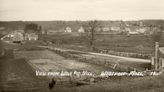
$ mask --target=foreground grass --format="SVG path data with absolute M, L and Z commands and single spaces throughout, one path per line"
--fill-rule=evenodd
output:
M 5 58 L 1 58 L 0 61 L 0 92 L 46 92 L 48 89 L 48 84 L 46 78 L 36 76 L 35 74 L 35 70 L 29 65 L 25 59 L 10 59 L 6 57 Z
M 84 89 L 80 92 L 164 92 L 164 76 L 163 74 L 159 76 L 148 77 L 138 78 L 132 80 L 128 79 L 129 78 L 119 81 L 112 81 L 110 80 L 102 82 L 99 83 L 94 85 L 84 86 L 83 86 L 78 89 Z

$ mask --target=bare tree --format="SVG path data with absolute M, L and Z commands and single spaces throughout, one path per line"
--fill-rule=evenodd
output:
M 96 30 L 100 24 L 99 23 L 97 20 L 92 20 L 94 21 L 90 21 L 86 24 L 88 25 L 85 25 L 85 29 L 87 32 L 86 36 L 87 36 L 89 42 L 89 46 L 91 47 L 92 50 L 94 48 L 94 44 L 95 38 Z
M 160 27 L 154 26 L 150 29 L 152 29 L 152 33 L 151 37 L 152 35 L 153 44 L 156 42 L 160 42 L 160 40 L 162 36 L 162 28 L 159 26 Z
M 153 25 L 149 26 L 151 27 L 151 31 L 150 29 L 151 33 L 150 37 L 152 48 L 153 52 L 152 50 L 153 56 L 155 55 L 155 49 L 154 51 L 156 42 L 160 42 L 160 40 L 162 36 L 162 31 L 163 29 L 159 26 L 153 26 L 155 25 L 151 26 Z

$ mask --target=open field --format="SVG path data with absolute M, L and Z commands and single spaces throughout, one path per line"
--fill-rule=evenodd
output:
M 153 38 L 151 36 L 143 35 L 133 35 L 129 36 L 125 35 L 121 35 L 103 34 L 97 34 L 95 38 L 96 39 L 94 43 L 95 48 L 101 49 L 110 50 L 121 52 L 128 52 L 139 53 L 148 54 L 152 54 L 154 48 L 153 42 Z M 70 34 L 52 34 L 54 35 L 49 35 L 46 37 L 45 35 L 46 40 L 50 41 L 55 44 L 60 46 L 64 46 L 68 48 L 74 49 L 87 50 L 91 50 L 88 47 L 88 38 L 83 35 L 79 36 L 74 36 Z M 161 38 L 160 45 L 161 47 L 164 46 L 164 39 L 162 36 Z
M 47 71 L 74 70 L 86 70 L 98 73 L 104 70 L 111 69 L 109 68 L 104 67 L 92 64 L 81 62 L 67 58 L 65 58 L 53 52 L 39 48 L 38 47 L 40 43 L 37 43 L 37 45 L 34 41 L 33 43 L 24 45 L 4 44 L 7 45 L 7 48 L 12 48 L 14 49 L 19 47 L 21 49 L 15 52 L 15 59 L 7 60 L 2 60 L 1 58 L 1 61 L 7 61 L 5 62 L 1 62 L 1 71 L 4 76 L 1 76 L 1 79 L 6 81 L 7 81 L 7 84 L 3 85 L 4 81 L 1 82 L 2 85 L 1 88 L 6 88 L 3 86 L 10 86 L 12 91 L 13 88 L 17 88 L 16 92 L 22 92 L 20 91 L 28 92 L 28 90 L 27 89 L 23 89 L 24 87 L 29 88 L 32 86 L 37 89 L 28 89 L 31 91 L 45 92 L 49 92 L 49 90 L 47 90 L 48 81 L 43 78 L 39 78 L 38 76 L 35 76 L 35 72 L 32 67 L 27 64 L 27 62 L 31 63 L 37 66 L 42 70 Z M 136 78 L 134 77 L 126 77 L 116 78 L 112 77 L 107 79 L 108 80 L 102 80 L 94 84 L 90 85 L 81 86 L 67 87 L 59 85 L 55 86 L 54 87 L 51 91 L 53 92 L 57 91 L 58 92 L 98 92 L 102 91 L 107 92 L 163 92 L 163 75 L 159 75 L 161 76 L 143 77 Z M 121 64 L 130 65 L 134 63 L 127 62 L 126 61 L 127 60 L 119 59 L 114 57 L 110 58 L 102 55 L 99 55 L 87 54 L 82 53 L 80 54 L 89 57 L 95 57 L 101 59 L 108 59 L 112 61 L 116 61 L 120 63 Z M 14 81 L 6 80 L 5 78 L 13 79 Z M 24 84 L 24 82 L 30 83 L 28 84 Z M 15 81 L 18 81 L 20 82 L 15 83 Z M 121 63 L 125 61 L 126 62 L 127 63 Z M 12 75 L 6 75 L 10 73 Z M 5 74 L 5 72 L 9 73 Z M 26 72 L 26 74 L 22 73 Z M 23 81 L 19 81 L 21 79 Z M 25 60 L 30 60 L 28 61 Z M 10 67 L 9 69 L 7 68 Z
M 15 53 L 15 57 L 18 58 L 25 58 L 29 60 L 29 62 L 39 67 L 41 69 L 39 70 L 52 71 L 72 71 L 70 70 L 75 71 L 75 70 L 80 71 L 90 71 L 94 73 L 101 73 L 101 71 L 109 70 L 112 71 L 110 68 L 105 68 L 102 66 L 94 65 L 86 63 L 75 61 L 76 60 L 67 59 L 63 57 L 58 55 L 53 52 L 46 50 L 42 50 L 44 51 L 19 51 Z
M 53 89 L 53 91 L 64 92 L 79 92 L 77 91 L 84 92 L 98 92 L 102 91 L 104 92 L 108 91 L 113 92 L 142 92 L 141 90 L 144 89 L 144 91 L 143 92 L 148 92 L 145 90 L 148 90 L 154 92 L 156 92 L 151 89 L 147 89 L 151 87 L 150 86 L 155 88 L 158 87 L 162 87 L 162 82 L 159 82 L 160 78 L 163 78 L 161 77 L 147 77 L 135 78 L 137 79 L 130 77 L 131 78 L 126 77 L 118 78 L 111 78 L 113 77 L 109 78 L 110 79 L 100 81 L 94 84 L 90 85 L 70 87 L 65 87 L 61 89 L 59 85 L 55 86 Z M 105 71 L 105 68 L 99 68 L 97 66 L 89 64 L 82 63 L 77 61 L 71 60 L 66 59 L 50 51 L 44 50 L 40 51 L 18 51 L 16 57 L 19 58 L 25 58 L 30 60 L 30 64 L 31 63 L 39 67 L 41 69 L 39 70 L 50 71 L 55 71 L 68 70 L 68 71 L 73 69 L 74 70 L 86 70 L 94 72 L 98 72 L 100 69 L 101 71 L 104 69 Z M 141 86 L 144 80 L 145 84 L 146 87 Z M 152 82 L 148 81 L 150 80 L 154 81 Z M 155 89 L 158 90 L 163 90 L 161 89 Z M 154 82 L 156 84 L 151 84 Z M 99 56 L 98 56 L 97 59 L 98 57 L 103 58 Z M 95 56 L 90 55 L 93 57 Z M 156 78 L 158 79 L 153 79 Z M 41 57 L 43 58 L 40 58 Z
M 98 65 L 106 67 L 114 68 L 112 67 L 117 66 L 115 70 L 122 71 L 130 71 L 136 69 L 139 71 L 143 71 L 147 69 L 150 69 L 151 65 L 150 67 L 150 60 L 134 58 L 124 57 L 112 55 L 98 53 L 83 51 L 76 50 L 63 48 L 59 48 L 51 46 L 42 46 L 40 47 L 47 48 L 50 50 L 55 52 L 56 53 L 65 57 L 74 59 L 81 62 L 85 62 Z

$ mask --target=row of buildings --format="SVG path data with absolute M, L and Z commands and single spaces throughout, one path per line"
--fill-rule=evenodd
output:
M 103 26 L 105 27 L 99 26 L 101 27 L 97 27 L 95 30 L 99 33 L 110 34 L 118 34 L 122 33 L 129 34 L 144 34 L 148 35 L 152 33 L 151 31 L 151 27 L 145 27 L 147 26 L 139 27 L 131 26 L 127 27 L 113 26 Z M 52 29 L 46 30 L 47 35 L 48 34 L 52 34 L 58 32 L 72 33 L 73 32 L 84 33 L 88 31 L 86 30 L 84 30 L 86 29 L 82 26 L 76 29 L 72 28 L 68 26 L 66 28 L 62 29 L 61 28 L 59 32 L 59 30 L 54 30 Z M 43 33 L 45 33 L 44 31 Z
M 33 30 L 27 30 L 26 32 L 23 30 L 16 30 L 8 32 L 6 31 L 4 27 L 0 27 L 0 34 L 6 35 L 0 39 L 9 39 L 7 40 L 12 39 L 14 41 L 18 41 L 18 39 L 21 40 L 37 40 L 39 39 L 39 35 L 42 34 L 56 34 L 57 32 L 68 33 L 75 33 L 73 32 L 80 33 L 84 33 L 88 31 L 88 29 L 82 26 L 65 26 L 64 28 L 54 29 L 43 29 L 39 32 L 41 33 L 36 32 Z M 113 22 L 113 24 L 101 26 L 95 28 L 95 31 L 99 32 L 97 33 L 108 34 L 123 34 L 121 33 L 129 35 L 130 34 L 143 34 L 148 35 L 153 33 L 153 30 L 151 29 L 159 30 L 159 28 L 154 26 L 155 27 L 146 26 L 142 24 L 144 23 L 139 23 L 139 26 L 131 25 L 125 24 L 127 25 L 123 25 L 120 23 L 121 24 L 116 23 L 114 24 Z
M 25 33 L 24 30 L 15 30 L 11 32 L 10 32 L 2 37 L 1 40 L 11 41 L 16 42 L 20 42 L 24 40 L 38 40 L 39 36 L 40 35 L 34 32 Z

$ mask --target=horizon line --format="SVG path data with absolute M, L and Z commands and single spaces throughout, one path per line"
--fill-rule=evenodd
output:
M 164 19 L 159 19 L 161 18 L 157 19 L 159 18 L 155 19 L 154 18 L 152 19 L 128 19 L 130 20 L 116 19 L 113 20 L 109 19 L 110 20 L 97 19 L 83 20 L 74 19 L 70 20 L 61 20 L 63 19 L 59 20 L 58 19 L 54 20 L 0 20 L 0 22 L 16 22 L 20 21 L 24 22 L 33 21 L 91 21 L 95 20 L 100 21 L 137 21 L 150 20 L 164 20 Z

